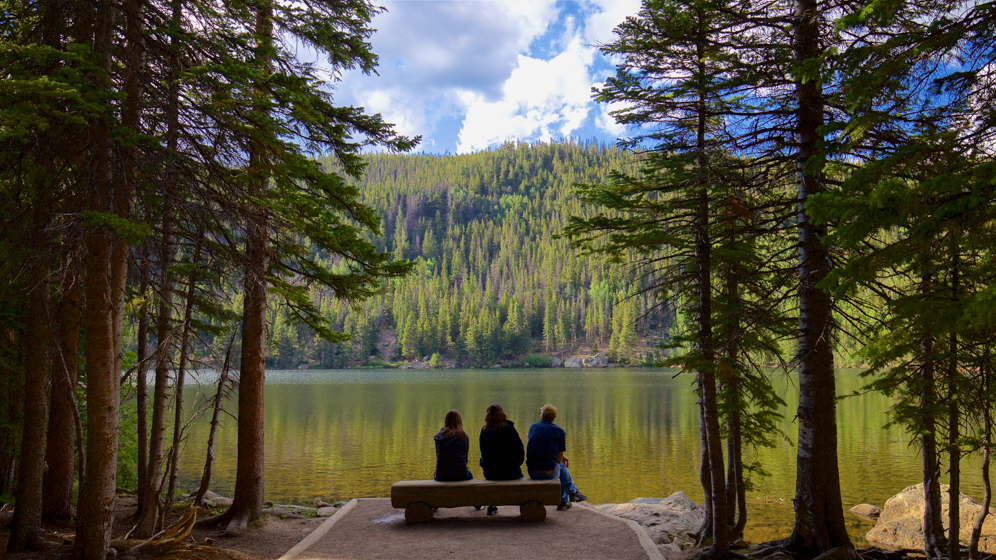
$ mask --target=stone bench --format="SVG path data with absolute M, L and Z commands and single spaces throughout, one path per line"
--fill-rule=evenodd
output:
M 447 507 L 519 505 L 522 520 L 530 522 L 543 521 L 546 517 L 545 505 L 559 505 L 561 494 L 560 480 L 536 480 L 524 478 L 509 481 L 473 480 L 454 482 L 420 481 L 401 481 L 393 484 L 391 488 L 392 507 L 405 509 L 405 520 L 410 523 L 427 522 L 433 518 L 434 508 Z

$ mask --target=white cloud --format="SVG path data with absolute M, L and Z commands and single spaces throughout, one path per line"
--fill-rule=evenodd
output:
M 597 108 L 591 99 L 591 83 L 603 81 L 612 68 L 592 44 L 612 40 L 611 29 L 639 8 L 640 0 L 583 0 L 558 4 L 557 0 L 383 0 L 388 11 L 377 16 L 371 24 L 378 31 L 369 39 L 379 59 L 378 75 L 368 76 L 349 71 L 336 86 L 336 102 L 366 107 L 368 112 L 379 112 L 404 135 L 423 135 L 422 149 L 433 152 L 456 148 L 460 151 L 483 149 L 509 139 L 525 140 L 546 139 L 573 134 L 615 136 L 618 129 L 601 106 Z
M 615 138 L 619 138 L 623 137 L 626 131 L 626 127 L 616 122 L 610 111 L 616 110 L 620 108 L 617 104 L 599 103 L 599 112 L 595 119 L 596 126 Z
M 503 98 L 499 101 L 490 101 L 479 95 L 463 95 L 468 107 L 456 150 L 461 153 L 483 149 L 510 139 L 529 140 L 546 140 L 555 136 L 566 135 L 579 128 L 586 117 L 590 106 L 590 89 L 592 81 L 589 71 L 595 52 L 593 48 L 586 46 L 576 37 L 565 51 L 548 61 L 535 59 L 520 54 L 518 64 L 503 87 Z
M 586 31 L 585 38 L 590 44 L 609 42 L 614 39 L 613 30 L 629 16 L 634 15 L 638 12 L 641 6 L 641 0 L 590 0 L 599 10 L 588 18 L 585 27 Z

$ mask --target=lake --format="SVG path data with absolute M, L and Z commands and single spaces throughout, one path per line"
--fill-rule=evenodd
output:
M 339 370 L 268 371 L 265 408 L 266 466 L 266 498 L 279 503 L 309 504 L 318 496 L 326 500 L 388 496 L 391 483 L 403 479 L 431 479 L 434 467 L 434 436 L 449 408 L 460 410 L 471 439 L 471 471 L 479 478 L 477 438 L 487 405 L 500 402 L 524 439 L 542 404 L 553 403 L 560 412 L 556 422 L 565 428 L 572 475 L 591 503 L 625 502 L 637 497 L 665 497 L 680 489 L 698 504 L 703 500 L 697 472 L 700 458 L 697 408 L 691 376 L 657 368 L 602 369 Z M 863 502 L 881 506 L 887 498 L 920 480 L 920 459 L 903 429 L 885 426 L 891 401 L 878 393 L 842 399 L 838 404 L 839 461 L 844 509 Z M 776 374 L 773 381 L 788 404 L 782 428 L 790 438 L 774 448 L 745 451 L 745 459 L 757 457 L 770 476 L 753 478 L 754 489 L 748 493 L 749 519 L 746 538 L 753 543 L 789 535 L 793 522 L 796 426 L 791 421 L 799 400 L 795 376 Z M 231 496 L 236 470 L 236 421 L 224 416 L 218 434 L 212 491 Z M 199 485 L 210 418 L 208 411 L 192 422 L 180 463 L 180 487 L 189 490 Z M 980 502 L 982 496 L 978 457 L 963 463 L 963 491 Z M 865 384 L 855 369 L 838 371 L 837 394 L 849 395 Z M 846 517 L 852 539 L 860 546 L 872 525 L 848 513 Z M 214 386 L 187 387 L 187 403 L 196 390 L 202 399 L 213 395 Z

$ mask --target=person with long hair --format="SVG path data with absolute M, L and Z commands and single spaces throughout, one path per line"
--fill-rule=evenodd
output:
M 508 420 L 505 412 L 500 404 L 494 403 L 487 407 L 485 418 L 485 424 L 481 431 L 479 440 L 481 452 L 480 464 L 483 469 L 485 479 L 492 480 L 513 480 L 524 478 L 520 467 L 525 457 L 524 447 L 521 439 L 512 421 Z M 495 506 L 488 506 L 487 515 L 495 515 L 499 509 Z
M 474 477 L 468 468 L 469 439 L 463 428 L 462 418 L 458 410 L 449 410 L 444 419 L 444 426 L 435 434 L 434 438 L 436 453 L 436 465 L 434 477 L 435 481 L 452 481 L 469 480 Z

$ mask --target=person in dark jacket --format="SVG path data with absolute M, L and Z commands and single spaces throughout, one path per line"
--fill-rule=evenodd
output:
M 571 508 L 571 502 L 587 501 L 587 497 L 577 489 L 568 470 L 569 460 L 564 454 L 566 450 L 566 439 L 565 430 L 553 423 L 557 416 L 557 410 L 551 403 L 540 408 L 540 420 L 532 424 L 528 431 L 527 455 L 526 464 L 530 479 L 559 479 L 561 483 L 561 502 L 556 510 L 561 511 Z
M 479 440 L 481 452 L 481 458 L 480 463 L 483 469 L 485 479 L 492 480 L 513 480 L 524 478 L 520 466 L 524 460 L 524 447 L 520 437 L 515 428 L 513 422 L 508 419 L 501 405 L 493 403 L 486 409 L 485 424 L 481 431 Z M 497 513 L 497 506 L 488 506 L 487 515 L 493 515 Z
M 458 410 L 450 410 L 446 415 L 444 421 L 444 427 L 435 434 L 434 438 L 436 453 L 436 466 L 434 477 L 435 481 L 454 481 L 469 480 L 474 477 L 467 467 L 469 451 L 469 439 L 462 426 L 462 418 Z

